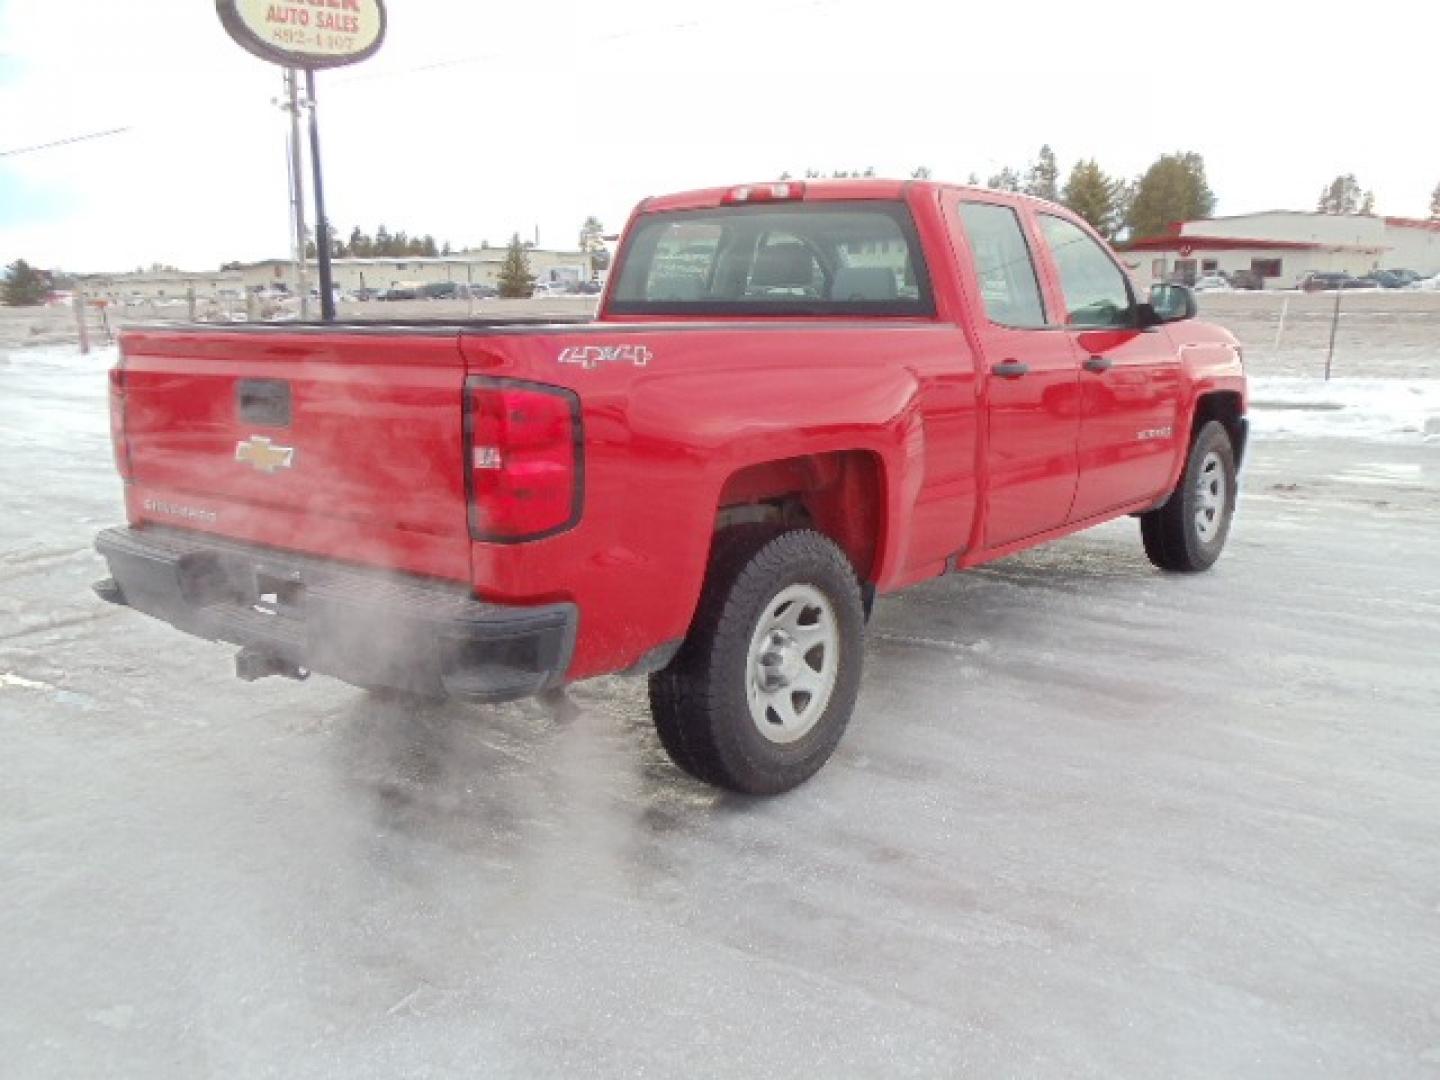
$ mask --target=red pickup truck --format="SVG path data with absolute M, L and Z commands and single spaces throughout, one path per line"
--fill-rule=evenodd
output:
M 991 560 L 1121 515 L 1137 515 L 1147 555 L 1164 570 L 1197 571 L 1213 564 L 1226 540 L 1246 438 L 1246 386 L 1235 338 L 1196 319 L 1193 295 L 1174 285 L 1141 296 L 1103 241 L 1068 210 L 1031 198 L 937 183 L 858 180 L 724 187 L 644 200 L 632 218 L 594 322 L 502 320 L 151 328 L 126 331 L 110 384 L 115 457 L 123 478 L 128 524 L 97 537 L 111 575 L 96 591 L 193 634 L 238 645 L 240 676 L 330 674 L 362 687 L 499 702 L 611 672 L 647 673 L 657 732 L 676 764 L 705 781 L 747 792 L 782 792 L 812 775 L 835 749 L 857 698 L 865 623 L 874 595 Z

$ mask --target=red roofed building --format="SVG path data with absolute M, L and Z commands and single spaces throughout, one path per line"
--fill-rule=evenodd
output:
M 1440 272 L 1440 221 L 1361 215 L 1333 215 L 1296 211 L 1269 211 L 1175 223 L 1165 235 L 1136 238 L 1120 246 L 1122 258 L 1143 286 L 1163 281 L 1192 282 L 1205 274 L 1244 271 L 1257 276 L 1267 288 L 1293 288 L 1308 272 L 1337 270 L 1359 276 L 1378 269 L 1407 268 L 1428 276 Z

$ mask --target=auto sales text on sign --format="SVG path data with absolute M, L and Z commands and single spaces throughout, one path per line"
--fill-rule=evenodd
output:
M 382 0 L 217 0 L 217 9 L 226 28 L 240 45 L 265 59 L 290 67 L 313 68 L 340 66 L 365 59 L 378 48 L 384 36 L 386 17 Z

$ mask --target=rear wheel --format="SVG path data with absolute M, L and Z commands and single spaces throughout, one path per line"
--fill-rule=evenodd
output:
M 720 533 L 694 623 L 682 649 L 670 666 L 650 679 L 650 699 L 659 737 L 674 762 L 695 777 L 735 791 L 769 795 L 793 788 L 814 774 L 828 759 L 846 728 L 858 691 L 862 666 L 864 613 L 860 587 L 848 559 L 828 538 L 809 530 L 780 531 L 768 526 L 740 526 Z
M 1208 569 L 1219 558 L 1227 538 L 1236 503 L 1237 490 L 1234 451 L 1228 432 L 1220 422 L 1208 420 L 1196 434 L 1179 484 L 1164 506 L 1140 516 L 1141 532 L 1146 554 L 1157 567 L 1173 571 L 1198 571 Z

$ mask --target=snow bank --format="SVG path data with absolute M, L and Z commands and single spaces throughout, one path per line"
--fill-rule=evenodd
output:
M 1253 432 L 1262 437 L 1295 437 L 1322 436 L 1407 441 L 1440 440 L 1440 379 L 1385 379 L 1337 378 L 1327 382 L 1317 378 L 1257 377 L 1251 379 L 1250 415 Z

